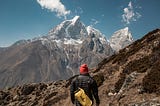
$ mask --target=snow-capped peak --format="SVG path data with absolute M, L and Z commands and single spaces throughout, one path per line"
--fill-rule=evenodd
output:
M 129 29 L 130 28 L 126 27 L 122 30 L 128 31 Z
M 130 32 L 128 27 L 126 27 L 124 28 L 119 30 L 114 33 L 112 37 L 114 37 L 114 36 L 118 38 L 121 38 L 126 39 L 130 41 L 133 41 L 133 36 L 132 38 L 131 32 Z
M 91 26 L 89 26 L 86 28 L 89 36 L 90 33 L 92 33 L 93 29 Z
M 75 16 L 71 21 L 73 22 L 70 24 L 74 24 L 73 25 L 78 21 L 80 20 L 80 16 Z
M 89 27 L 86 27 L 88 35 L 95 37 L 99 39 L 100 40 L 102 44 L 107 43 L 108 43 L 108 42 L 105 37 L 105 35 L 100 32 L 100 31 L 96 29 L 91 26 L 87 26 Z M 94 35 L 95 36 L 93 36 L 93 35 Z
M 88 34 L 88 35 L 93 34 L 97 35 L 97 37 L 101 37 L 103 35 L 100 31 L 96 29 L 91 26 L 87 26 L 87 29 L 86 27 Z
M 125 47 L 133 42 L 133 38 L 131 34 L 131 32 L 130 32 L 128 27 L 126 27 L 117 31 L 111 36 L 110 41 L 111 46 L 115 51 L 119 51 L 121 49 Z
M 67 39 L 75 39 L 75 40 L 83 38 L 85 36 L 87 36 L 87 32 L 84 24 L 80 21 L 80 17 L 79 16 L 75 16 L 74 18 L 70 20 L 66 20 L 64 21 L 59 25 L 50 31 L 48 35 L 53 39 L 60 40 L 58 39 L 64 40 L 64 38 Z

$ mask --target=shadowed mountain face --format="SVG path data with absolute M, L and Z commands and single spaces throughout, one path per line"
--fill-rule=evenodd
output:
M 160 60 L 160 28 L 149 33 L 142 38 L 136 41 L 132 44 L 121 50 L 116 54 L 110 57 L 105 59 L 99 63 L 97 68 L 94 70 L 90 70 L 90 74 L 96 80 L 99 87 L 99 94 L 101 102 L 100 106 L 118 106 L 116 105 L 123 106 L 159 106 L 160 104 Z M 57 81 L 50 83 L 31 84 L 20 86 L 14 88 L 10 88 L 0 91 L 0 105 L 8 105 L 8 106 L 12 105 L 16 106 L 23 105 L 32 105 L 45 106 L 43 105 L 50 106 L 62 106 L 67 105 L 72 106 L 70 99 L 69 88 L 70 83 L 73 78 L 68 79 L 70 80 L 65 80 Z

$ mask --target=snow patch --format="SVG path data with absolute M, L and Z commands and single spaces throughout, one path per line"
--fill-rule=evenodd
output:
M 100 42 L 103 44 L 104 44 L 108 43 L 106 39 L 104 34 L 103 34 L 98 30 L 90 26 L 89 26 L 85 29 L 87 29 L 88 35 L 93 34 L 98 38 L 99 38 Z
M 66 44 L 77 45 L 82 44 L 83 41 L 81 39 L 77 39 L 77 40 L 70 38 L 72 39 L 64 39 L 64 44 Z
M 72 23 L 74 25 L 77 21 L 78 20 L 80 19 L 80 16 L 76 16 L 70 21 L 72 21 L 71 25 Z

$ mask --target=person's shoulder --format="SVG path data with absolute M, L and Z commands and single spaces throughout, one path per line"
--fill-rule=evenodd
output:
M 90 75 L 88 75 L 88 76 L 90 80 L 94 80 L 94 78 Z
M 93 76 L 90 76 L 91 83 L 93 84 L 97 84 L 97 82 Z
M 77 79 L 79 75 L 75 75 L 73 76 L 69 79 L 68 80 L 68 81 L 70 84 L 75 82 Z
M 88 77 L 91 84 L 92 83 L 95 81 L 93 77 L 89 75 Z
M 78 80 L 79 75 L 76 75 L 73 79 L 72 81 L 74 82 Z

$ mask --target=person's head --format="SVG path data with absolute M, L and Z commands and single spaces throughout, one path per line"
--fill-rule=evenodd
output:
M 82 74 L 87 74 L 89 70 L 88 71 L 88 67 L 87 64 L 82 64 L 79 69 L 81 75 Z

